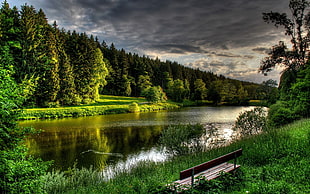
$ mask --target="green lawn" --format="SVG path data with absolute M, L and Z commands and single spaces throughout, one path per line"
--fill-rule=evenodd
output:
M 130 112 L 129 109 L 129 105 L 133 103 L 138 103 L 140 108 L 140 112 L 145 112 L 161 110 L 165 110 L 179 108 L 179 105 L 170 102 L 164 103 L 153 104 L 148 102 L 145 98 L 139 97 L 128 97 L 118 96 L 102 95 L 99 100 L 98 99 L 95 103 L 87 104 L 88 105 L 71 106 L 52 108 L 36 108 L 24 109 L 19 120 L 40 119 L 62 118 L 69 117 L 77 117 L 90 116 L 110 114 L 115 114 L 126 113 Z
M 128 105 L 134 102 L 139 103 L 145 103 L 148 101 L 145 98 L 141 97 L 131 97 L 117 96 L 105 95 L 101 95 L 99 100 L 97 100 L 97 102 L 89 104 L 90 105 L 83 105 L 86 106 L 95 106 L 112 105 Z

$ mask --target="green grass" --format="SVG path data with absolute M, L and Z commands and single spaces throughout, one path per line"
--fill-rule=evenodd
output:
M 131 97 L 117 96 L 105 95 L 101 95 L 99 100 L 98 100 L 94 103 L 89 104 L 84 106 L 95 106 L 112 105 L 126 105 L 130 104 L 134 102 L 139 103 L 145 103 L 148 101 L 145 98 L 141 97 Z
M 129 106 L 133 103 L 139 103 L 140 112 L 147 112 L 152 111 L 165 110 L 179 108 L 179 106 L 175 104 L 171 103 L 167 103 L 149 104 L 145 98 L 133 97 L 112 96 L 106 95 L 102 95 L 98 101 L 94 103 L 86 105 L 72 106 L 63 107 L 55 108 L 38 108 L 24 109 L 20 118 L 20 120 L 41 119 L 63 118 L 68 117 L 77 117 L 90 116 L 110 114 L 115 114 L 126 113 L 130 112 Z
M 243 148 L 243 155 L 238 159 L 238 163 L 241 164 L 242 178 L 243 182 L 236 187 L 233 187 L 224 193 L 310 193 L 310 184 L 309 180 L 310 168 L 310 119 L 305 119 L 281 128 L 268 131 L 268 132 L 238 141 L 229 146 L 216 149 L 203 153 L 198 153 L 190 155 L 176 157 L 164 163 L 150 163 L 142 162 L 138 167 L 127 173 L 120 173 L 113 179 L 107 182 L 99 183 L 95 182 L 85 185 L 68 188 L 63 188 L 62 193 L 149 193 L 159 187 L 170 183 L 178 179 L 180 171 L 225 154 L 235 150 L 239 148 Z
M 260 100 L 249 100 L 249 105 L 252 106 L 260 106 L 264 103 Z

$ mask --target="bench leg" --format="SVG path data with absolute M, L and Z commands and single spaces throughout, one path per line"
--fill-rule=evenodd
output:
M 194 186 L 194 174 L 195 176 L 194 167 L 192 170 L 192 174 L 191 179 L 192 177 L 191 182 L 192 189 Z

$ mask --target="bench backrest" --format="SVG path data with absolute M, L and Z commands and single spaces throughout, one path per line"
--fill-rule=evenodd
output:
M 208 169 L 216 166 L 223 163 L 236 158 L 242 155 L 242 149 L 240 149 L 225 155 L 212 160 L 201 164 L 185 170 L 180 172 L 180 180 L 184 179 L 188 177 L 192 176 L 194 169 L 194 174 L 197 174 Z

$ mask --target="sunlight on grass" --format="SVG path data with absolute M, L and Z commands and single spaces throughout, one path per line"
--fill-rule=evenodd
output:
M 43 119 L 50 119 L 70 117 L 79 117 L 100 115 L 113 114 L 117 114 L 126 113 L 130 112 L 129 108 L 131 104 L 135 103 L 139 104 L 140 112 L 149 112 L 154 111 L 174 109 L 179 108 L 179 106 L 175 104 L 171 103 L 163 103 L 153 104 L 148 102 L 145 98 L 139 97 L 128 97 L 118 96 L 102 95 L 98 101 L 94 103 L 85 105 L 71 106 L 62 107 L 54 108 L 39 108 L 23 109 L 22 116 L 18 119 L 22 120 Z
M 148 101 L 145 98 L 141 97 L 130 97 L 118 96 L 102 95 L 99 100 L 96 101 L 98 102 L 89 105 L 89 106 L 100 105 L 117 105 L 126 104 L 130 104 L 134 102 L 139 103 L 143 103 Z

